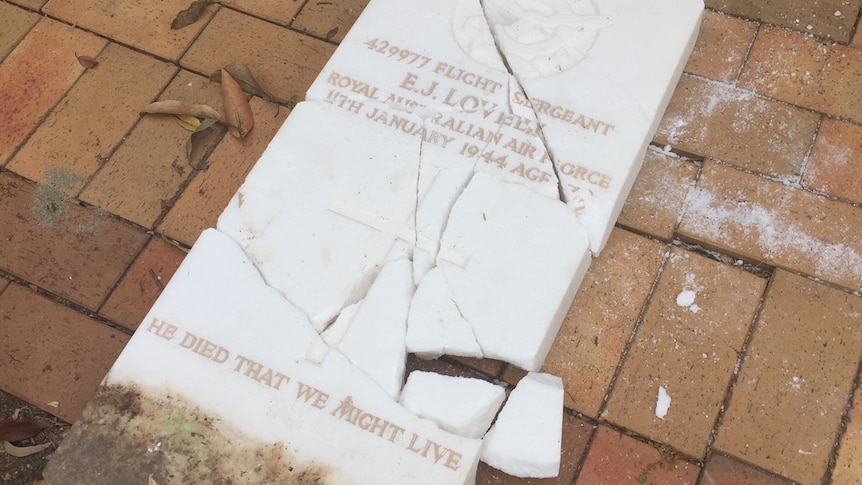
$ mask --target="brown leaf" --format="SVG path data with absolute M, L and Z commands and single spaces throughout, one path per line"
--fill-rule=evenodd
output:
M 31 420 L 0 420 L 0 441 L 4 441 L 15 442 L 31 438 L 37 435 L 43 428 Z
M 223 135 L 226 128 L 224 125 L 215 125 L 215 120 L 208 119 L 202 121 L 200 126 L 195 132 L 191 134 L 186 144 L 186 150 L 187 160 L 190 166 L 195 169 L 204 169 L 206 165 L 207 152 L 213 148 L 215 144 Z
M 240 63 L 232 63 L 223 68 L 229 73 L 245 92 L 262 98 L 270 102 L 275 103 L 274 98 L 265 91 L 254 77 L 247 65 Z M 211 81 L 221 82 L 221 69 L 214 72 L 210 77 Z
M 187 9 L 179 12 L 171 24 L 171 29 L 180 29 L 192 24 L 198 20 L 204 8 L 211 3 L 218 3 L 214 0 L 194 0 Z
M 338 30 L 338 26 L 337 26 L 332 29 L 326 34 L 325 39 L 327 41 L 329 41 L 337 34 Z
M 159 485 L 154 478 L 152 474 L 150 474 L 148 478 L 148 485 Z
M 88 56 L 75 54 L 79 62 L 84 68 L 89 69 L 95 68 L 99 63 L 95 58 Z
M 40 452 L 52 446 L 50 442 L 38 445 L 20 447 L 13 445 L 7 441 L 3 441 L 4 451 L 8 454 L 20 458 L 26 457 Z
M 198 104 L 189 104 L 181 101 L 173 100 L 166 100 L 152 103 L 144 108 L 142 112 L 146 113 L 161 114 L 186 115 L 194 116 L 198 118 L 209 118 L 224 122 L 221 114 L 209 106 Z
M 234 79 L 226 70 L 222 69 L 221 74 L 222 97 L 225 113 L 225 120 L 229 127 L 229 132 L 234 136 L 238 138 L 242 138 L 254 127 L 254 119 L 252 110 L 250 105 L 238 83 Z

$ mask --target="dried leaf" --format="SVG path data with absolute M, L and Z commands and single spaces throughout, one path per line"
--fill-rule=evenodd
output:
M 338 32 L 338 28 L 337 26 L 332 29 L 326 34 L 325 39 L 326 41 L 330 41 L 337 33 Z
M 152 474 L 150 474 L 148 478 L 148 485 L 159 485 L 154 478 Z
M 204 120 L 201 124 L 201 128 L 191 134 L 186 144 L 186 150 L 187 160 L 190 166 L 195 169 L 204 169 L 206 166 L 207 152 L 213 148 L 219 139 L 223 136 L 226 129 L 225 125 L 214 125 L 214 120 Z M 209 126 L 204 125 L 209 121 Z
M 223 121 L 222 116 L 214 109 L 207 105 L 195 104 L 189 104 L 181 101 L 173 100 L 166 100 L 152 103 L 144 108 L 141 112 L 148 113 L 161 114 L 188 115 L 200 118 L 208 118 L 215 119 L 219 121 Z
M 211 3 L 218 3 L 214 0 L 194 0 L 187 9 L 179 12 L 171 24 L 171 29 L 180 29 L 192 24 L 198 20 L 204 8 Z
M 31 420 L 0 420 L 0 441 L 4 441 L 15 442 L 31 438 L 37 435 L 43 428 Z
M 245 92 L 262 98 L 270 102 L 275 103 L 274 98 L 263 89 L 253 75 L 247 65 L 240 63 L 233 63 L 222 68 L 229 73 Z M 217 82 L 221 82 L 221 69 L 215 72 L 210 76 L 210 80 Z
M 178 124 L 185 129 L 191 132 L 196 132 L 201 124 L 201 120 L 194 116 L 186 115 L 175 115 Z
M 217 121 L 218 120 L 212 119 L 205 119 L 200 122 L 200 124 L 198 127 L 195 131 L 196 132 L 200 132 L 205 130 L 213 126 Z
M 238 83 L 234 79 L 226 70 L 222 69 L 221 74 L 222 97 L 225 113 L 225 120 L 229 127 L 229 132 L 234 136 L 238 138 L 242 138 L 254 127 L 254 119 L 252 110 L 250 105 Z
M 88 56 L 75 54 L 79 62 L 84 68 L 89 69 L 95 68 L 99 63 L 95 58 Z
M 7 441 L 4 441 L 3 444 L 5 452 L 10 455 L 15 457 L 22 458 L 38 453 L 52 446 L 50 442 L 38 445 L 20 447 L 13 445 Z

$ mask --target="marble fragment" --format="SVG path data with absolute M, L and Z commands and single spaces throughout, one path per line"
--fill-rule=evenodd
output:
M 480 438 L 485 434 L 503 402 L 505 395 L 504 388 L 479 379 L 443 375 L 422 371 L 413 371 L 408 377 L 400 399 L 401 405 L 421 417 L 431 419 L 445 430 L 469 438 Z
M 563 386 L 560 378 L 549 374 L 530 373 L 521 380 L 510 394 L 495 423 L 483 439 L 482 461 L 511 475 L 530 478 L 542 478 L 555 476 L 559 473 L 562 432 Z

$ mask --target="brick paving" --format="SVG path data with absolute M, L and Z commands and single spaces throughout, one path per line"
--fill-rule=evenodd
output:
M 701 35 L 608 245 L 592 266 L 548 358 L 544 370 L 562 376 L 567 391 L 561 476 L 551 480 L 519 480 L 481 465 L 477 483 L 773 485 L 797 483 L 862 484 L 862 95 L 862 0 L 708 0 Z M 72 423 L 200 231 L 210 226 L 368 1 L 361 0 L 224 1 L 208 6 L 202 19 L 183 30 L 169 30 L 170 21 L 189 1 L 135 2 L 128 0 L 0 0 L 0 390 Z M 219 86 L 207 79 L 214 70 L 234 61 L 246 63 L 279 104 L 253 97 L 256 127 L 243 141 L 216 132 L 188 162 L 185 149 L 186 132 L 168 117 L 139 115 L 140 108 L 155 99 L 181 99 L 220 107 Z M 524 373 L 495 361 L 453 358 L 431 364 L 455 373 L 470 373 L 515 384 Z M 673 398 L 665 418 L 654 416 L 659 385 Z M 100 65 L 88 70 L 74 56 L 94 56 Z

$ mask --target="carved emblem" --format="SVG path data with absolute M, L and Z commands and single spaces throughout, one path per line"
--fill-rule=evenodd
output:
M 501 51 L 515 75 L 521 79 L 552 76 L 570 69 L 587 56 L 601 29 L 610 24 L 610 17 L 602 16 L 592 0 L 483 0 L 477 9 L 478 0 L 461 0 L 455 10 L 453 20 L 453 32 L 457 42 L 470 57 L 486 65 L 497 68 L 501 67 L 500 56 Z

